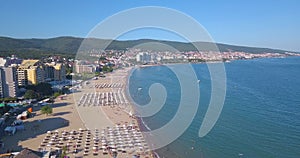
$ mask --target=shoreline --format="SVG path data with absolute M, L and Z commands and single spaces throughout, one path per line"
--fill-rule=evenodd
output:
M 89 80 L 89 85 L 83 86 L 80 93 L 83 95 L 89 92 L 89 95 L 96 96 L 100 95 L 100 96 L 109 94 L 112 99 L 114 103 L 108 102 L 108 104 L 94 106 L 92 105 L 87 105 L 88 107 L 77 106 L 76 108 L 80 111 L 82 117 L 82 121 L 86 122 L 87 117 L 91 117 L 97 121 L 100 116 L 102 111 L 104 117 L 106 118 L 100 119 L 103 124 L 108 121 L 112 123 L 111 125 L 102 125 L 102 129 L 107 127 L 116 127 L 122 125 L 127 125 L 131 126 L 131 125 L 139 131 L 142 131 L 139 118 L 133 116 L 134 111 L 135 111 L 133 103 L 129 96 L 128 91 L 129 86 L 128 82 L 134 67 L 125 67 L 127 68 L 117 70 L 111 73 L 107 73 L 105 78 L 100 78 L 96 80 Z M 145 157 L 152 158 L 154 157 L 152 151 L 148 149 L 149 145 L 145 139 L 143 135 L 143 138 L 146 142 L 147 146 L 145 150 L 141 153 L 141 157 Z M 82 110 L 93 108 L 94 110 L 98 109 L 99 111 L 98 116 L 91 116 L 88 111 L 83 112 Z M 121 87 L 114 87 L 115 84 L 122 85 Z M 86 126 L 92 130 L 91 126 L 94 124 L 91 124 Z M 121 158 L 126 156 L 120 155 Z M 134 150 L 135 152 L 131 153 L 139 152 Z M 134 156 L 129 154 L 128 156 Z
M 126 88 L 125 88 L 126 90 L 125 95 L 127 99 L 130 103 L 131 107 L 134 112 L 135 115 L 134 103 L 135 104 L 131 97 L 130 98 L 129 85 L 130 85 L 129 82 L 129 78 L 131 77 L 132 73 L 135 69 L 138 69 L 135 67 L 130 67 L 130 69 L 127 74 L 126 79 Z M 142 131 L 147 130 L 147 131 L 151 130 L 145 123 L 142 118 L 138 117 L 134 117 L 137 122 L 139 130 Z M 157 152 L 154 151 L 156 150 L 151 150 L 149 151 L 153 154 L 151 156 L 154 158 L 160 158 L 160 157 Z M 151 143 L 150 144 L 149 140 L 146 140 L 146 141 L 148 145 L 149 147 Z M 163 66 L 161 65 L 156 65 L 159 66 Z
M 130 84 L 129 85 L 129 80 L 132 74 L 132 72 L 137 68 L 133 67 L 128 68 L 131 69 L 127 72 L 126 79 L 126 84 L 125 91 L 125 95 L 131 106 L 131 108 L 133 111 L 134 112 L 133 115 L 135 115 L 136 111 L 135 113 L 134 104 L 135 104 L 131 97 L 130 96 L 129 88 Z M 144 127 L 148 130 L 152 130 L 147 128 L 149 127 L 144 123 L 145 122 L 141 119 L 143 118 L 133 116 L 133 117 L 137 122 L 138 127 L 140 131 L 144 131 L 145 130 Z M 160 158 L 160 157 L 155 151 L 151 150 L 150 149 L 151 157 L 154 158 Z M 148 145 L 149 147 L 150 145 L 149 140 L 146 140 L 146 141 Z M 126 113 L 129 115 L 130 115 L 130 113 Z M 158 65 L 156 66 L 160 66 L 162 65 Z
M 157 64 L 141 65 L 142 64 L 138 65 L 134 65 L 138 68 L 156 67 L 159 66 L 171 66 L 185 64 L 217 64 L 224 63 L 222 64 L 229 63 L 237 61 L 246 61 L 262 59 L 274 59 L 287 58 L 300 57 L 300 55 L 298 56 L 293 55 L 291 56 L 287 56 L 279 57 L 273 56 L 275 57 L 261 57 L 245 59 L 238 59 L 226 60 L 225 62 L 220 60 L 221 61 L 212 61 L 196 62 L 186 62 L 170 63 Z

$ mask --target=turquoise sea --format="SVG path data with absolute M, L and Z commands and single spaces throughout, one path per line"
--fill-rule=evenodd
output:
M 168 157 L 173 158 L 177 157 L 190 158 L 269 158 L 300 158 L 300 57 L 290 57 L 288 58 L 274 58 L 233 61 L 229 63 L 224 63 L 227 77 L 227 88 L 225 104 L 219 119 L 209 134 L 202 138 L 198 138 L 198 132 L 209 103 L 210 99 L 211 88 L 210 75 L 206 64 L 194 64 L 192 65 L 200 81 L 200 100 L 197 114 L 192 123 L 182 136 L 167 146 L 155 151 L 162 157 Z M 166 102 L 162 109 L 153 116 L 141 118 L 147 126 L 143 129 L 156 129 L 162 127 L 172 119 L 178 108 L 180 100 L 180 84 L 173 72 L 167 66 L 155 66 L 153 67 L 137 68 L 133 70 L 132 74 L 129 78 L 129 89 L 130 95 L 135 102 L 142 105 L 146 105 L 150 100 L 148 93 L 149 86 L 154 83 L 160 83 L 164 86 L 168 93 Z M 179 67 L 183 65 L 175 65 Z

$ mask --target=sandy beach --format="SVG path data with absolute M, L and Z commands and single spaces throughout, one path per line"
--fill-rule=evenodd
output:
M 48 116 L 40 113 L 40 107 L 36 106 L 33 107 L 33 114 L 34 116 L 25 120 L 24 121 L 25 131 L 17 131 L 14 136 L 10 136 L 6 135 L 3 140 L 5 147 L 1 149 L 1 153 L 8 151 L 6 150 L 14 151 L 18 151 L 24 148 L 29 148 L 37 151 L 40 144 L 45 136 L 47 131 L 62 130 L 69 130 L 83 128 L 84 124 L 80 121 L 79 116 L 76 109 L 74 108 L 73 97 L 69 95 L 70 96 L 66 96 L 64 100 L 56 99 L 54 104 L 52 105 L 53 109 L 53 114 Z
M 139 132 L 138 123 L 136 119 L 130 116 L 133 110 L 130 102 L 126 96 L 126 89 L 127 79 L 130 72 L 132 68 L 127 68 L 125 69 L 120 69 L 108 74 L 107 73 L 105 78 L 100 78 L 96 80 L 90 80 L 87 84 L 83 84 L 81 88 L 79 93 L 74 93 L 75 102 L 77 106 L 76 107 L 82 120 L 84 123 L 86 128 L 92 129 L 96 128 L 98 129 L 102 129 L 106 127 L 114 127 L 118 125 L 132 125 L 136 127 Z M 97 103 L 98 97 L 101 99 L 104 95 L 106 99 L 111 97 L 111 100 L 105 101 L 101 104 Z M 131 157 L 137 153 L 133 152 L 130 154 L 126 154 L 118 155 L 118 157 Z M 141 157 L 152 157 L 150 151 L 140 154 Z M 83 94 L 88 94 L 87 98 L 82 98 Z
M 58 134 L 81 129 L 90 129 L 94 139 L 100 139 L 93 131 L 102 131 L 101 140 L 104 136 L 104 132 L 108 129 L 113 130 L 111 129 L 118 130 L 119 134 L 125 131 L 125 134 L 128 134 L 128 127 L 130 127 L 129 133 L 133 131 L 140 141 L 145 143 L 139 146 L 140 150 L 138 151 L 134 146 L 129 148 L 127 152 L 118 152 L 118 157 L 131 157 L 134 155 L 140 155 L 140 157 L 152 157 L 151 153 L 148 148 L 146 143 L 139 129 L 137 120 L 129 115 L 130 111 L 132 111 L 132 107 L 126 97 L 125 90 L 127 82 L 127 78 L 131 69 L 129 68 L 117 70 L 112 73 L 106 74 L 106 77 L 95 80 L 90 80 L 88 84 L 83 83 L 80 89 L 75 93 L 64 96 L 63 99 L 56 99 L 54 104 L 52 105 L 53 109 L 53 114 L 48 116 L 41 114 L 39 106 L 34 106 L 33 111 L 34 117 L 24 120 L 25 131 L 18 131 L 14 136 L 5 136 L 3 140 L 5 147 L 1 149 L 1 153 L 5 153 L 7 150 L 14 151 L 19 151 L 24 148 L 29 148 L 35 150 L 41 150 L 41 145 L 49 135 L 48 131 L 59 131 Z M 83 96 L 87 94 L 93 97 L 100 96 L 104 94 L 109 95 L 111 98 L 108 102 L 102 105 L 95 104 L 91 105 L 84 103 L 80 106 Z M 84 156 L 83 151 L 80 151 L 75 154 L 71 153 L 67 155 L 73 157 L 93 157 L 93 154 L 86 155 Z M 104 155 L 100 149 L 97 157 L 112 157 L 110 154 Z M 129 134 L 127 137 L 128 144 L 135 143 L 131 141 L 136 139 L 128 136 L 134 136 Z M 127 144 L 125 138 L 123 148 L 127 150 L 125 146 Z M 109 86 L 100 87 L 105 84 Z M 93 98 L 93 101 L 100 98 Z M 124 128 L 118 128 L 124 125 Z

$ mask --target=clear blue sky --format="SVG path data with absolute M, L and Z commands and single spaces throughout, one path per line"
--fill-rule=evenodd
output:
M 204 1 L 198 0 L 190 0 L 186 1 L 182 0 L 96 0 L 87 2 L 82 0 L 26 0 L 22 1 L 18 0 L 9 0 L 7 1 L 0 1 L 0 21 L 0 36 L 6 36 L 18 38 L 45 38 L 61 36 L 70 36 L 85 37 L 90 30 L 97 24 L 106 18 L 122 10 L 143 6 L 161 6 L 176 9 L 189 15 L 195 19 L 204 26 L 216 42 L 241 45 L 265 47 L 277 48 L 289 50 L 300 51 L 300 13 L 299 9 L 300 5 L 300 0 L 253 0 L 249 1 L 237 0 L 208 0 Z M 137 31 L 123 36 L 119 39 L 129 39 L 152 38 L 157 39 L 180 40 L 180 38 L 169 33 L 164 33 L 153 31 L 150 35 L 142 31 Z

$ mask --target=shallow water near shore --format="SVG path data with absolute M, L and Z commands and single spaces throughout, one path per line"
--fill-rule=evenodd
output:
M 234 61 L 230 63 L 225 63 L 227 78 L 227 87 L 226 98 L 222 113 L 216 124 L 209 134 L 202 138 L 198 138 L 198 132 L 208 105 L 210 100 L 211 87 L 210 76 L 206 64 L 192 64 L 200 82 L 200 100 L 197 114 L 192 123 L 184 134 L 172 143 L 166 147 L 156 150 L 160 157 L 190 157 L 217 158 L 221 157 L 226 158 L 241 157 L 245 158 L 249 157 L 262 158 L 275 157 L 298 158 L 300 154 L 300 93 L 300 57 L 290 57 L 288 58 L 277 58 L 246 60 Z M 155 66 L 135 69 L 129 79 L 129 92 L 133 100 L 140 105 L 146 105 L 150 100 L 148 93 L 149 87 L 154 83 L 160 83 L 164 86 L 168 93 L 166 102 L 162 109 L 153 116 L 141 118 L 147 126 L 142 129 L 149 129 L 153 130 L 162 127 L 173 118 L 178 108 L 180 100 L 180 84 L 175 75 L 167 66 Z

